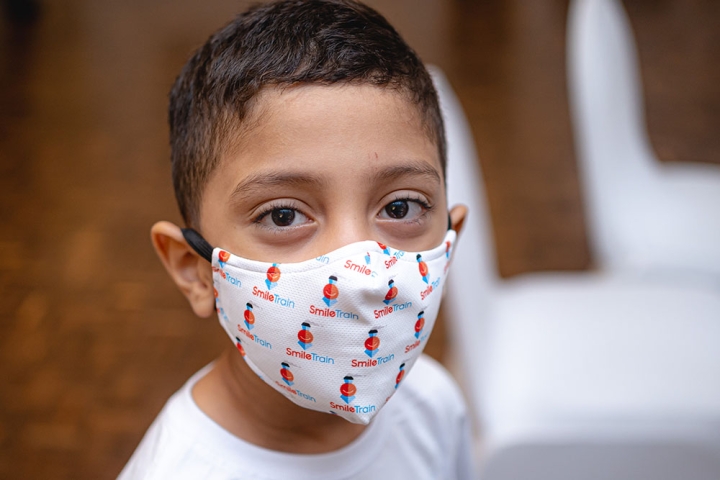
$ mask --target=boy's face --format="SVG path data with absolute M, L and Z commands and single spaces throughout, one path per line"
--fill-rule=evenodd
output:
M 442 240 L 447 229 L 448 215 L 443 177 L 437 147 L 423 128 L 417 108 L 396 91 L 365 85 L 320 86 L 306 85 L 282 89 L 268 89 L 260 95 L 245 125 L 249 125 L 222 158 L 205 187 L 200 210 L 200 231 L 211 244 L 246 258 L 263 261 L 288 263 L 311 259 L 355 241 L 374 240 L 402 250 L 421 251 L 437 246 Z

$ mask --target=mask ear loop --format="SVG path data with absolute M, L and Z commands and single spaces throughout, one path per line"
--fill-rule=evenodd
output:
M 212 256 L 213 248 L 198 232 L 191 228 L 183 228 L 181 231 L 186 241 L 196 253 L 209 262 L 212 263 Z
M 451 218 L 449 212 L 448 213 L 448 223 L 447 230 L 451 230 L 452 228 L 452 223 Z

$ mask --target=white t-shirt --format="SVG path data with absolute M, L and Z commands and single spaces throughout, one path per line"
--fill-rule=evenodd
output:
M 199 409 L 191 395 L 194 384 L 208 372 L 211 366 L 206 367 L 191 377 L 182 388 L 171 397 L 150 428 L 118 479 L 239 479 L 266 480 L 413 479 L 451 480 L 475 478 L 472 460 L 469 421 L 463 399 L 456 384 L 442 366 L 424 355 L 419 358 L 399 389 L 360 436 L 350 444 L 334 452 L 312 455 L 283 453 L 262 448 L 238 438 L 222 428 Z

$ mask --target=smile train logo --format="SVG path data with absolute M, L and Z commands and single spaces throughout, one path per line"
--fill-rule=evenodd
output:
M 389 304 L 394 302 L 398 294 L 398 289 L 394 285 L 394 280 L 391 279 L 388 283 L 388 291 L 383 302 L 385 305 L 389 305 Z
M 339 295 L 339 290 L 335 284 L 338 280 L 336 276 L 330 276 L 328 282 L 323 289 L 323 293 L 324 297 L 323 300 L 328 307 L 330 307 L 336 303 Z
M 255 318 L 254 314 L 253 313 L 253 307 L 251 303 L 246 303 L 246 309 L 244 312 L 244 322 L 248 330 L 252 330 L 254 328 Z
M 269 290 L 275 287 L 281 275 L 280 269 L 278 267 L 276 263 L 273 263 L 271 267 L 267 270 L 265 282 L 268 289 Z
M 313 336 L 309 329 L 310 329 L 310 324 L 304 321 L 301 325 L 302 329 L 298 333 L 298 339 L 299 339 L 298 343 L 303 350 L 306 350 L 312 346 Z
M 241 341 L 239 337 L 235 337 L 236 342 L 236 346 L 238 350 L 242 357 L 245 357 L 246 353 L 244 349 Z
M 405 369 L 405 363 L 402 363 L 399 367 L 399 372 L 396 377 L 395 388 L 397 389 L 403 378 L 404 378 L 405 372 L 404 367 Z
M 429 270 L 427 265 L 423 260 L 421 254 L 417 254 L 416 259 L 417 259 L 419 271 L 422 277 L 423 281 L 427 284 L 429 284 Z
M 290 370 L 290 367 L 288 363 L 284 362 L 281 363 L 281 368 L 280 372 L 282 379 L 288 386 L 292 386 L 294 384 L 293 379 L 294 381 L 294 376 Z
M 425 322 L 424 317 L 424 311 L 422 311 L 418 313 L 418 319 L 415 324 L 414 328 L 415 332 L 414 337 L 419 338 L 422 333 L 424 326 Z
M 368 334 L 368 338 L 365 341 L 364 345 L 366 349 L 365 352 L 368 356 L 368 357 L 373 358 L 378 351 L 379 350 L 380 340 L 377 335 L 378 331 L 375 329 L 371 329 Z
M 220 267 L 220 268 L 224 268 L 226 264 L 230 257 L 229 253 L 221 249 L 218 253 L 218 259 Z
M 357 389 L 353 382 L 353 377 L 348 375 L 344 377 L 344 383 L 341 385 L 340 390 L 341 395 L 340 397 L 347 405 L 354 400 Z

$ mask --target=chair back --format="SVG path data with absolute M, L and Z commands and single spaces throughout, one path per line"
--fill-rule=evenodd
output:
M 492 233 L 486 205 L 484 185 L 471 130 L 459 101 L 446 78 L 438 68 L 429 67 L 437 91 L 445 125 L 447 141 L 447 177 L 448 203 L 450 207 L 456 204 L 465 204 L 468 208 L 468 213 L 454 251 L 443 304 L 450 340 L 453 345 L 450 362 L 456 368 L 451 368 L 457 376 L 469 371 L 481 372 L 487 318 L 493 291 L 498 281 Z M 470 399 L 480 399 L 481 377 L 480 373 L 472 378 L 456 378 Z M 467 365 L 474 365 L 468 370 Z
M 636 205 L 654 197 L 655 184 L 653 180 L 659 167 L 650 149 L 645 128 L 642 91 L 634 39 L 626 13 L 618 0 L 573 0 L 570 5 L 567 34 L 567 64 L 569 96 L 580 173 L 585 187 L 589 236 L 595 256 L 600 266 L 611 269 L 623 263 L 632 252 L 623 251 L 624 237 L 643 234 L 637 231 Z
M 589 236 L 598 264 L 605 270 L 630 273 L 675 283 L 682 281 L 717 289 L 720 284 L 720 196 L 720 168 L 710 164 L 683 163 L 663 164 L 654 157 L 645 127 L 643 100 L 636 50 L 630 25 L 620 0 L 573 0 L 569 11 L 567 46 L 569 96 L 580 171 L 585 185 Z

